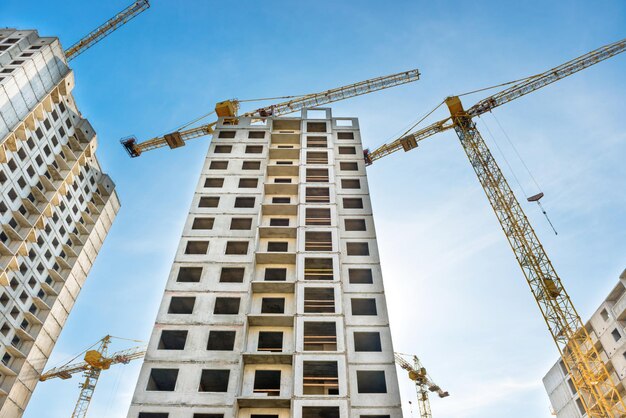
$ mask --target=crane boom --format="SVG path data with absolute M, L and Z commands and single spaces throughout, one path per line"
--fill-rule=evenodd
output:
M 82 53 L 139 14 L 150 7 L 149 0 L 138 0 L 120 12 L 100 26 L 92 31 L 65 51 L 67 61 L 70 61 Z
M 514 85 L 490 96 L 478 102 L 467 110 L 467 114 L 471 117 L 479 116 L 497 107 L 509 102 L 602 61 L 625 51 L 626 47 L 626 38 L 622 40 L 603 46 L 572 60 L 537 75 L 529 77 Z M 401 149 L 407 151 L 417 147 L 419 141 L 435 134 L 454 127 L 450 118 L 446 118 L 417 131 L 403 136 L 370 152 L 366 153 L 366 163 L 370 165 L 374 161 Z
M 626 39 L 598 49 L 539 75 L 531 77 L 480 102 L 465 111 L 458 96 L 448 97 L 445 101 L 451 116 L 418 131 L 398 139 L 370 153 L 365 153 L 366 164 L 371 164 L 375 160 L 402 148 L 407 151 L 416 147 L 418 141 L 450 128 L 454 129 L 506 236 L 567 369 L 588 417 L 595 418 L 626 417 L 626 406 L 589 334 L 568 295 L 548 256 L 494 158 L 473 121 L 474 117 L 622 52 L 626 49 Z
M 375 78 L 317 93 L 300 96 L 291 100 L 264 107 L 245 113 L 240 116 L 262 118 L 282 115 L 298 111 L 305 108 L 318 106 L 362 95 L 419 80 L 420 72 L 416 69 Z M 217 121 L 197 127 L 174 132 L 139 143 L 135 137 L 124 138 L 121 142 L 131 157 L 138 157 L 144 152 L 166 146 L 173 148 L 184 146 L 186 142 L 192 139 L 212 134 Z M 224 116 L 229 118 L 229 124 L 237 124 L 236 113 L 240 103 L 236 100 L 223 101 L 216 105 L 216 112 L 218 116 Z

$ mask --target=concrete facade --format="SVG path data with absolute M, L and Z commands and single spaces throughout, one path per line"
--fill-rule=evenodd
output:
M 0 33 L 0 322 L 0 418 L 14 418 L 22 415 L 52 350 L 119 208 L 119 203 L 112 180 L 103 173 L 95 156 L 97 137 L 89 122 L 81 116 L 71 94 L 74 83 L 72 71 L 68 68 L 62 48 L 56 38 L 42 38 L 33 30 L 2 29 Z
M 236 126 L 219 119 L 173 264 L 128 415 L 129 418 L 290 418 L 357 418 L 369 416 L 401 418 L 402 414 L 378 252 L 358 124 L 356 118 L 333 118 L 330 109 L 303 110 L 301 117 L 268 119 L 264 124 L 239 117 Z
M 586 327 L 594 342 L 613 380 L 617 384 L 617 388 L 622 397 L 626 396 L 626 270 L 620 275 L 618 283 L 587 322 Z M 572 382 L 563 362 L 559 359 L 549 371 L 543 379 L 543 383 L 550 400 L 554 412 L 557 418 L 578 418 L 587 416 Z

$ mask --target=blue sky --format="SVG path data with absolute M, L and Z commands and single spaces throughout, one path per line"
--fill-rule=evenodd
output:
M 625 36 L 626 6 L 622 1 L 591 2 L 413 1 L 222 2 L 154 0 L 152 8 L 72 62 L 76 77 L 75 99 L 99 134 L 99 161 L 116 182 L 123 207 L 51 357 L 50 366 L 72 356 L 107 333 L 134 339 L 148 339 L 208 143 L 207 137 L 176 151 L 160 150 L 131 161 L 118 144 L 118 138 L 131 134 L 145 138 L 164 133 L 212 109 L 215 102 L 234 97 L 243 99 L 312 92 L 407 69 L 419 67 L 423 78 L 416 83 L 332 105 L 336 116 L 359 116 L 364 143 L 372 148 L 389 140 L 448 96 L 534 74 Z M 395 347 L 400 352 L 418 353 L 436 381 L 452 395 L 432 402 L 433 413 L 440 418 L 550 417 L 549 404 L 540 381 L 556 358 L 556 350 L 498 224 L 453 132 L 447 132 L 424 142 L 417 150 L 388 157 L 368 169 Z M 582 317 L 589 317 L 626 267 L 626 164 L 626 136 L 623 127 L 626 63 L 625 53 L 496 110 L 495 114 L 545 192 L 544 204 L 560 234 L 555 237 L 536 206 L 523 204 Z M 4 0 L 0 5 L 0 26 L 37 29 L 44 36 L 58 36 L 66 47 L 129 3 L 125 0 L 101 2 Z M 91 407 L 91 417 L 124 417 L 140 366 L 139 362 L 104 372 Z M 38 385 L 25 418 L 70 416 L 78 391 L 79 377 L 66 381 L 52 381 Z M 498 160 L 503 161 L 485 127 L 489 128 L 529 194 L 537 192 L 490 114 L 478 121 Z M 404 405 L 416 395 L 403 374 L 400 378 Z M 485 96 L 478 94 L 463 98 L 468 106 Z M 443 108 L 433 116 L 445 116 Z

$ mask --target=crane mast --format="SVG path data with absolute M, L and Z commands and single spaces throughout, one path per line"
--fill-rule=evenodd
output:
M 150 7 L 149 0 L 138 0 L 120 12 L 77 42 L 64 51 L 67 61 L 70 61 L 82 53 L 139 14 Z
M 370 165 L 376 160 L 401 149 L 408 151 L 417 147 L 419 141 L 445 130 L 454 129 L 488 199 L 521 269 L 578 393 L 589 418 L 609 418 L 626 416 L 626 406 L 587 330 L 584 325 L 542 245 L 491 152 L 484 141 L 472 119 L 499 106 L 620 53 L 626 51 L 626 39 L 597 49 L 541 74 L 527 78 L 511 87 L 482 100 L 466 111 L 458 96 L 448 97 L 445 101 L 451 116 L 437 122 L 364 154 L 366 164 Z
M 416 387 L 418 408 L 420 412 L 420 418 L 432 418 L 432 414 L 430 406 L 429 392 L 436 392 L 441 399 L 450 395 L 448 392 L 443 390 L 435 383 L 431 379 L 417 356 L 412 356 L 413 364 L 404 358 L 402 354 L 398 353 L 394 353 L 395 362 L 403 369 L 407 371 L 409 379 L 415 382 Z
M 375 78 L 318 93 L 310 94 L 297 97 L 291 100 L 260 108 L 243 114 L 242 117 L 264 118 L 272 116 L 278 116 L 298 111 L 306 108 L 318 106 L 366 94 L 419 80 L 420 72 L 416 69 Z M 120 141 L 131 157 L 139 157 L 143 152 L 167 146 L 173 149 L 184 146 L 186 142 L 192 139 L 212 134 L 217 121 L 186 130 L 172 132 L 163 136 L 140 142 L 134 137 L 125 138 Z M 217 116 L 224 117 L 223 124 L 234 125 L 238 124 L 237 113 L 239 102 L 233 99 L 217 103 L 215 109 Z

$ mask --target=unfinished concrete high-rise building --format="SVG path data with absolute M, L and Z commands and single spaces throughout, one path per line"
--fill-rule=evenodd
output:
M 617 284 L 591 317 L 585 326 L 621 396 L 626 398 L 626 269 L 620 276 Z M 552 367 L 543 379 L 543 383 L 550 400 L 553 411 L 557 418 L 578 418 L 587 416 L 579 396 L 563 362 L 560 358 Z
M 318 418 L 401 417 L 400 399 L 358 121 L 354 118 L 333 118 L 330 109 L 303 110 L 301 117 L 268 119 L 264 124 L 254 123 L 248 118 L 239 116 L 237 125 L 226 125 L 220 118 L 213 137 L 170 274 L 128 415 L 129 418 L 288 418 Z
M 0 36 L 0 285 L 0 417 L 21 417 L 42 371 L 119 208 L 113 182 L 101 170 L 95 155 L 97 141 L 95 132 L 87 120 L 82 117 L 72 97 L 74 79 L 58 40 L 50 37 L 39 37 L 35 30 L 2 29 Z

